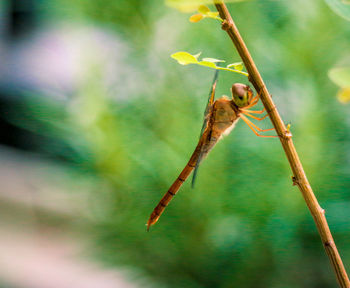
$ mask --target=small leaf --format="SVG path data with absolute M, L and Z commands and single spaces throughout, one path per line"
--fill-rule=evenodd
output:
M 227 68 L 232 68 L 232 66 L 235 70 L 239 70 L 239 71 L 243 70 L 244 67 L 242 62 L 238 62 L 234 63 L 227 65 Z
M 198 22 L 204 18 L 205 17 L 201 14 L 195 14 L 193 15 L 189 18 L 189 21 L 193 23 L 194 23 Z
M 219 15 L 219 12 L 214 12 L 210 11 L 204 14 L 208 16 L 208 17 L 215 18 Z
M 204 5 L 200 5 L 198 9 L 198 12 L 202 14 L 205 14 L 211 11 L 210 10 L 208 7 Z
M 345 104 L 350 102 L 350 86 L 345 88 L 344 88 L 339 91 L 337 95 L 337 97 L 339 101 L 340 102 L 344 104 Z
M 216 69 L 217 67 L 214 63 L 207 61 L 201 61 L 197 64 L 204 66 Z
M 198 59 L 189 53 L 185 52 L 177 52 L 171 55 L 172 59 L 173 58 L 182 65 L 185 65 L 193 63 L 198 63 Z
M 201 52 L 198 53 L 192 56 L 194 56 L 198 61 L 198 58 L 201 54 Z
M 213 63 L 220 62 L 226 62 L 223 60 L 221 60 L 213 58 L 203 58 L 202 61 L 213 62 Z
M 329 69 L 328 75 L 331 80 L 337 85 L 341 87 L 341 88 L 350 87 L 350 67 L 337 67 L 339 68 L 334 68 L 330 70 Z
M 189 53 L 185 52 L 177 52 L 171 55 L 171 56 L 173 59 L 177 60 L 179 64 L 183 65 L 187 65 L 193 63 L 198 63 L 198 62 L 197 58 Z

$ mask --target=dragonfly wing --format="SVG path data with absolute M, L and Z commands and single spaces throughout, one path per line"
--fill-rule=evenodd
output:
M 215 92 L 218 79 L 218 76 L 219 70 L 216 70 L 213 81 L 210 91 L 205 111 L 204 112 L 204 119 L 200 134 L 200 141 L 202 141 L 202 137 L 204 132 L 207 127 L 210 116 L 211 109 L 213 105 L 215 98 Z M 192 188 L 194 188 L 195 181 L 198 171 L 199 166 L 201 161 L 206 155 L 204 147 L 206 145 L 202 145 L 201 151 L 200 151 L 192 177 Z
M 198 156 L 195 167 L 194 168 L 194 172 L 192 178 L 192 188 L 194 187 L 195 181 L 198 172 L 199 164 L 200 166 L 202 160 L 206 157 L 216 144 L 219 140 L 220 138 L 222 138 L 215 133 L 214 134 L 211 126 L 208 126 L 200 140 L 202 142 L 201 149 Z
M 205 156 L 204 153 L 204 149 L 201 149 L 201 150 L 196 163 L 192 177 L 191 185 L 193 189 L 195 185 L 195 182 L 198 171 L 199 166 L 201 161 L 204 157 Z
M 216 70 L 211 88 L 208 99 L 205 111 L 204 112 L 204 119 L 203 124 L 201 130 L 200 137 L 198 138 L 201 138 L 204 132 L 207 125 L 211 108 L 214 102 L 215 96 L 215 91 L 218 79 L 218 76 L 219 70 Z

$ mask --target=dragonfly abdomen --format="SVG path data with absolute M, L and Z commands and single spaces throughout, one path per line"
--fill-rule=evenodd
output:
M 156 223 L 166 207 L 179 190 L 182 185 L 186 180 L 189 176 L 195 167 L 198 160 L 202 145 L 202 141 L 200 141 L 197 146 L 190 159 L 180 174 L 160 201 L 156 207 L 154 209 L 147 223 L 147 230 L 149 230 L 150 226 Z

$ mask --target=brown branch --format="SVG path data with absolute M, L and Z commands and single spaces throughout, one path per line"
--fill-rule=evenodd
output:
M 298 186 L 313 217 L 322 241 L 324 247 L 336 274 L 337 279 L 340 287 L 345 288 L 350 288 L 350 283 L 347 274 L 336 246 L 331 233 L 326 219 L 324 210 L 320 206 L 314 194 L 306 176 L 292 140 L 292 135 L 286 128 L 256 66 L 226 6 L 222 1 L 214 0 L 215 5 L 221 17 L 224 21 L 221 28 L 228 33 L 242 59 L 249 74 L 249 80 L 261 95 L 260 97 L 265 108 L 279 136 L 280 140 L 293 172 L 293 184 Z

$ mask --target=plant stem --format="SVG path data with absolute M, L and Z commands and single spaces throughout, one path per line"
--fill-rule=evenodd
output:
M 249 80 L 253 85 L 258 93 L 260 93 L 260 97 L 265 108 L 277 132 L 293 173 L 293 184 L 298 186 L 311 213 L 314 219 L 324 247 L 333 267 L 340 287 L 345 288 L 350 288 L 350 282 L 334 241 L 327 222 L 324 209 L 321 208 L 315 196 L 309 183 L 293 143 L 291 133 L 285 126 L 270 95 L 258 70 L 228 10 L 225 4 L 219 0 L 214 0 L 214 3 L 223 21 L 221 28 L 227 32 L 241 57 L 249 74 Z

